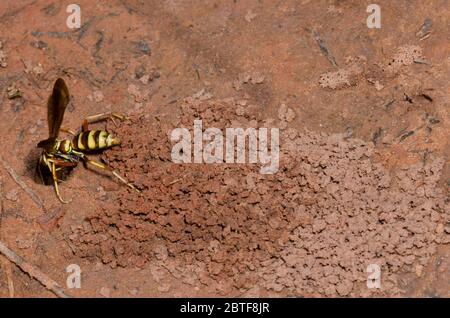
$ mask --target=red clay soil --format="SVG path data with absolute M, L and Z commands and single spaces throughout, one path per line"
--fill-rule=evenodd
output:
M 118 0 L 114 1 L 77 1 L 82 11 L 82 29 L 68 30 L 65 4 L 50 0 L 0 1 L 0 241 L 62 285 L 68 294 L 87 297 L 188 296 L 406 296 L 450 297 L 450 209 L 449 205 L 450 65 L 448 40 L 450 12 L 447 1 L 378 1 L 382 11 L 382 29 L 367 29 L 367 4 L 360 1 L 219 1 L 215 2 Z M 35 144 L 47 137 L 46 100 L 57 77 L 64 77 L 72 96 L 62 126 L 76 130 L 87 115 L 112 111 L 129 115 L 130 120 L 105 125 L 122 139 L 122 145 L 92 157 L 109 163 L 142 190 L 141 197 L 105 173 L 78 166 L 60 186 L 62 196 L 73 201 L 63 206 L 56 198 L 52 189 L 35 180 L 35 164 L 40 153 Z M 172 163 L 170 133 L 173 128 L 185 127 L 191 130 L 194 119 L 203 119 L 203 127 L 280 128 L 280 168 L 274 175 L 261 175 L 258 164 L 180 164 Z M 0 255 L 0 297 L 51 297 L 55 296 Z M 66 289 L 67 268 L 70 264 L 78 264 L 82 271 L 81 289 Z M 381 270 L 381 289 L 367 289 L 367 265 L 378 264 Z M 11 177 L 10 170 L 23 181 L 28 192 Z
M 365 284 L 367 277 L 366 269 L 369 264 L 379 264 L 383 270 L 383 287 L 380 291 L 396 296 L 402 291 L 397 285 L 399 270 L 415 271 L 428 263 L 438 244 L 450 242 L 447 211 L 450 207 L 437 183 L 442 170 L 443 160 L 434 157 L 391 175 L 381 164 L 373 162 L 375 150 L 372 144 L 340 134 L 328 135 L 289 128 L 281 133 L 281 161 L 278 174 L 262 175 L 256 166 L 237 164 L 174 164 L 171 160 L 170 131 L 176 127 L 192 128 L 193 119 L 202 119 L 204 127 L 224 128 L 229 127 L 267 127 L 267 122 L 258 120 L 257 112 L 250 114 L 236 102 L 204 102 L 189 98 L 180 104 L 181 114 L 174 127 L 162 117 L 158 119 L 144 115 L 117 129 L 116 133 L 123 138 L 124 146 L 108 152 L 106 156 L 108 162 L 136 183 L 143 192 L 140 198 L 134 192 L 119 191 L 112 205 L 106 204 L 92 212 L 69 238 L 77 255 L 91 259 L 98 259 L 112 267 L 145 266 L 149 263 L 155 271 L 167 271 L 184 284 L 213 295 L 264 295 L 264 290 L 295 296 L 311 295 L 348 296 L 370 295 Z

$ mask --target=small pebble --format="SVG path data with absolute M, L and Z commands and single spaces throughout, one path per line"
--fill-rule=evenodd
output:
M 93 100 L 98 103 L 99 102 L 103 101 L 104 97 L 103 93 L 100 91 L 94 91 L 93 94 Z
M 7 200 L 13 201 L 14 202 L 18 201 L 19 195 L 18 197 L 18 192 L 15 188 L 14 190 L 9 191 L 5 196 Z
M 416 277 L 421 277 L 422 275 L 424 266 L 423 265 L 417 264 L 415 267 L 415 274 L 418 276 Z
M 102 287 L 100 290 L 99 294 L 105 297 L 105 298 L 109 298 L 110 296 L 111 291 L 110 289 L 106 287 Z
M 139 292 L 140 291 L 136 288 L 135 288 L 131 290 L 130 289 L 130 294 L 136 296 Z

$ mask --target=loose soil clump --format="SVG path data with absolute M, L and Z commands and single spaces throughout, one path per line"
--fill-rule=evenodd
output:
M 114 192 L 116 205 L 100 207 L 87 217 L 82 227 L 75 229 L 70 238 L 77 256 L 98 259 L 112 267 L 121 267 L 150 265 L 157 281 L 172 276 L 182 283 L 218 295 L 264 296 L 273 293 L 289 295 L 367 296 L 381 291 L 393 295 L 399 294 L 398 273 L 402 270 L 414 271 L 417 266 L 424 266 L 435 251 L 437 244 L 449 243 L 448 221 L 449 202 L 437 184 L 444 161 L 438 157 L 392 173 L 374 160 L 376 151 L 372 143 L 346 137 L 342 134 L 327 134 L 289 128 L 280 131 L 280 166 L 277 174 L 261 175 L 256 164 L 174 164 L 171 159 L 170 131 L 176 127 L 185 127 L 191 130 L 194 119 L 203 119 L 203 128 L 250 127 L 267 127 L 274 120 L 259 118 L 257 106 L 244 107 L 234 100 L 204 101 L 189 98 L 180 103 L 179 112 L 174 119 L 144 115 L 134 118 L 132 123 L 120 126 L 115 132 L 123 139 L 123 147 L 106 152 L 105 160 L 131 180 L 142 190 L 142 196 L 123 190 Z M 381 289 L 366 289 L 368 264 L 379 264 L 382 276 Z

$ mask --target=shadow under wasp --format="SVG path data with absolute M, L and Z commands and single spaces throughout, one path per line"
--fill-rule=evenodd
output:
M 134 190 L 140 192 L 135 186 L 123 178 L 113 169 L 105 164 L 89 159 L 85 153 L 106 149 L 120 144 L 120 140 L 105 130 L 88 130 L 89 124 L 110 118 L 114 121 L 114 117 L 122 120 L 126 117 L 114 113 L 102 114 L 87 117 L 83 122 L 81 132 L 77 133 L 61 129 L 64 113 L 70 99 L 69 91 L 63 79 L 58 78 L 55 83 L 47 104 L 48 111 L 47 116 L 49 132 L 49 138 L 39 142 L 37 147 L 44 149 L 38 160 L 37 171 L 43 182 L 47 184 L 53 182 L 56 195 L 63 204 L 71 202 L 63 200 L 60 194 L 58 186 L 59 178 L 68 173 L 82 161 L 85 165 L 90 164 L 96 167 L 109 171 L 122 182 Z M 58 139 L 60 130 L 65 131 L 73 135 L 73 139 Z M 49 175 L 51 179 L 49 183 Z

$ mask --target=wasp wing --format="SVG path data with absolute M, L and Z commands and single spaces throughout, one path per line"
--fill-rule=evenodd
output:
M 54 85 L 53 91 L 49 98 L 47 103 L 48 113 L 49 139 L 56 139 L 58 136 L 60 128 L 62 123 L 65 110 L 69 102 L 70 98 L 69 92 L 67 87 L 63 79 L 58 78 Z

